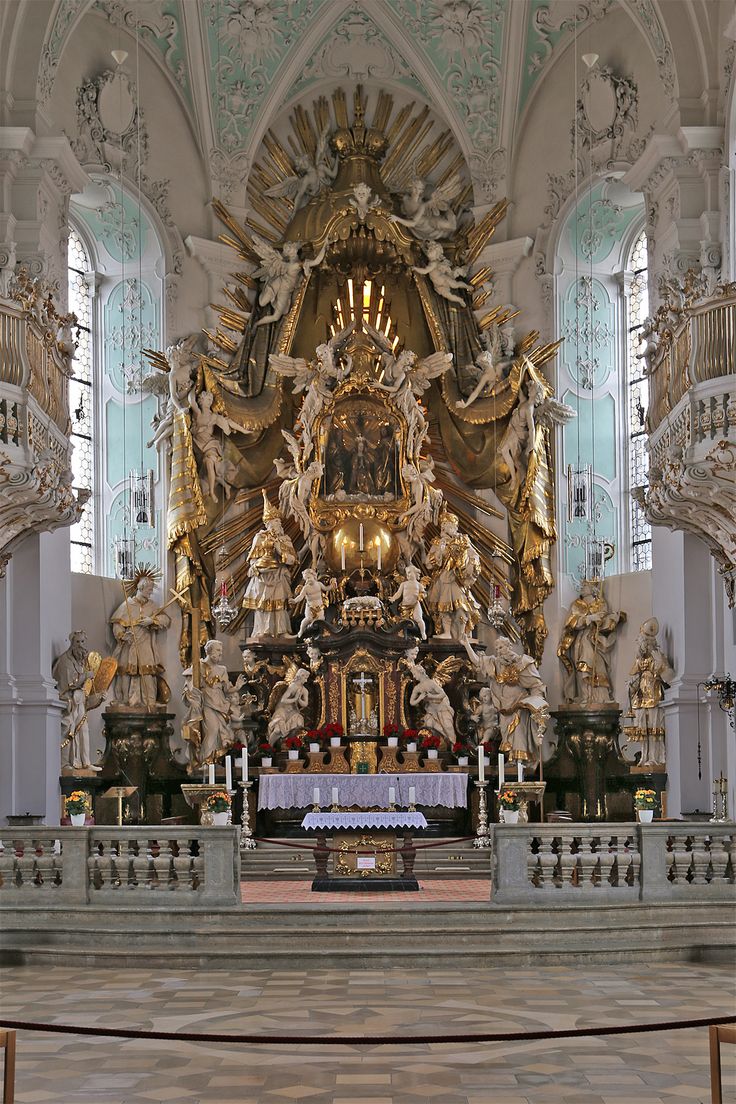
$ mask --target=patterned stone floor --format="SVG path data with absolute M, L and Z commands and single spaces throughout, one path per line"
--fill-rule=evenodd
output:
M 129 971 L 119 975 L 75 968 L 8 967 L 0 977 L 3 1016 L 63 1023 L 186 1030 L 321 1034 L 362 1033 L 462 1032 L 612 1024 L 728 1014 L 734 1011 L 734 976 L 731 968 L 662 963 L 588 968 L 577 967 L 452 969 L 450 955 L 428 947 L 428 960 L 438 964 L 423 971 L 331 971 L 173 972 Z M 251 1048 L 89 1039 L 26 1033 L 19 1037 L 17 1104 L 295 1104 L 557 1104 L 710 1104 L 707 1031 L 688 1031 L 551 1043 L 350 1048 L 274 1045 Z M 725 1101 L 736 1101 L 736 1047 L 724 1047 Z
M 279 903 L 335 904 L 342 903 L 359 904 L 363 907 L 375 904 L 390 902 L 392 906 L 412 907 L 439 902 L 489 902 L 491 886 L 489 878 L 444 879 L 419 879 L 419 890 L 410 892 L 334 892 L 324 893 L 312 892 L 310 881 L 279 879 L 245 881 L 241 882 L 241 897 L 245 905 L 257 905 Z

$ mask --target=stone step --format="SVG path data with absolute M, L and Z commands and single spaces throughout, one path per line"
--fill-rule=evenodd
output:
M 490 855 L 488 851 L 474 848 L 472 841 L 445 844 L 437 839 L 438 846 L 418 850 L 414 868 L 418 878 L 422 876 L 443 879 L 461 876 L 465 878 L 488 878 L 490 871 Z M 314 860 L 311 852 L 298 849 L 290 850 L 277 844 L 264 843 L 249 851 L 241 850 L 241 876 L 243 880 L 310 880 L 315 876 Z M 306 839 L 284 840 L 285 843 L 306 843 Z

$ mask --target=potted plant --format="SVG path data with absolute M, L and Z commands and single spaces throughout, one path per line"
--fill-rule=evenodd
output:
M 308 729 L 306 735 L 310 753 L 318 753 L 321 749 L 322 733 L 320 729 Z
M 295 760 L 299 758 L 299 752 L 303 745 L 301 737 L 297 735 L 292 735 L 284 738 L 283 745 L 288 753 L 288 758 L 291 760 Z
M 410 753 L 416 753 L 417 747 L 418 730 L 410 728 L 406 728 L 403 733 L 403 739 L 406 743 L 406 751 Z
M 388 748 L 397 748 L 399 743 L 399 726 L 395 723 L 390 723 L 383 726 L 383 734 L 387 741 Z
M 656 792 L 651 789 L 640 789 L 635 792 L 634 799 L 634 803 L 638 819 L 640 823 L 650 823 L 652 822 L 657 802 L 656 797 Z
M 231 806 L 231 796 L 224 790 L 213 792 L 206 800 L 205 807 L 212 815 L 213 823 L 216 826 L 226 826 L 228 822 Z
M 88 794 L 84 791 L 80 790 L 75 790 L 66 799 L 66 810 L 73 826 L 84 826 L 89 804 Z
M 453 744 L 452 749 L 453 753 L 457 758 L 458 766 L 467 766 L 469 761 L 467 745 L 462 741 L 458 740 Z
M 260 743 L 258 748 L 261 758 L 261 766 L 270 768 L 272 765 L 272 746 L 267 742 Z
M 329 738 L 331 748 L 332 747 L 340 747 L 344 730 L 342 725 L 337 722 L 330 722 L 324 726 L 325 737 Z
M 422 748 L 426 751 L 428 759 L 437 759 L 439 750 L 441 746 L 441 738 L 438 736 L 433 734 L 425 737 L 422 742 Z
M 503 789 L 498 796 L 498 801 L 504 823 L 509 824 L 517 824 L 519 818 L 520 800 L 517 792 L 512 789 Z

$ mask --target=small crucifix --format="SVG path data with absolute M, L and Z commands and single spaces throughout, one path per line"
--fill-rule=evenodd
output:
M 364 722 L 367 718 L 366 709 L 366 689 L 372 685 L 372 680 L 366 677 L 365 672 L 361 672 L 359 677 L 354 679 L 355 684 L 360 688 L 360 699 L 361 713 L 360 720 Z

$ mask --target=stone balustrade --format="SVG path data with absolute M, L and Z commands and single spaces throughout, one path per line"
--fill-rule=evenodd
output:
M 668 824 L 614 824 L 496 825 L 493 829 L 493 904 L 520 904 L 547 907 L 553 902 L 589 904 L 596 903 L 705 899 L 735 899 L 736 828 L 727 825 L 675 822 Z
M 0 908 L 31 904 L 106 905 L 117 902 L 144 907 L 191 908 L 234 906 L 240 903 L 239 881 L 240 877 L 239 833 L 236 828 L 167 827 L 162 829 L 152 826 L 121 828 L 108 826 L 83 828 L 6 828 L 0 855 Z

